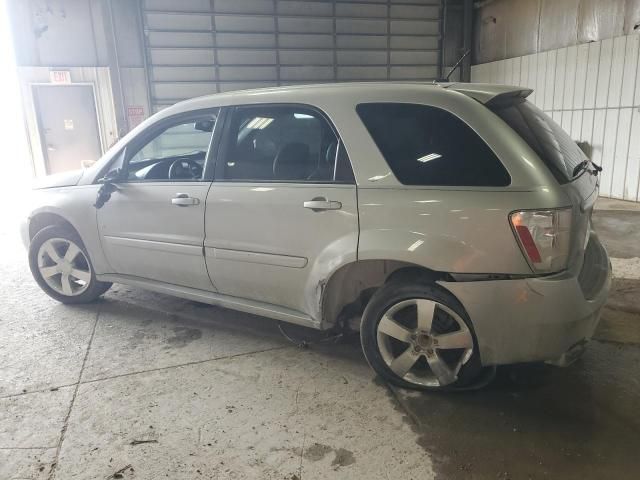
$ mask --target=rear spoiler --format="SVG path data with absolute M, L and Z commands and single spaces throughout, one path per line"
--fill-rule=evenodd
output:
M 488 84 L 466 83 L 452 83 L 441 85 L 445 88 L 462 93 L 472 98 L 489 107 L 499 107 L 521 102 L 525 100 L 534 90 L 515 86 Z

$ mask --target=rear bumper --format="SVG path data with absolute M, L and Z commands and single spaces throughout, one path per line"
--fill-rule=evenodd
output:
M 482 365 L 498 365 L 525 362 L 546 361 L 560 365 L 565 365 L 576 359 L 592 336 L 596 328 L 611 285 L 611 267 L 608 255 L 594 234 L 589 247 L 598 250 L 596 255 L 585 255 L 585 262 L 579 275 L 566 272 L 553 276 L 512 280 L 465 282 L 440 282 L 442 286 L 452 292 L 464 306 L 471 320 L 477 337 Z

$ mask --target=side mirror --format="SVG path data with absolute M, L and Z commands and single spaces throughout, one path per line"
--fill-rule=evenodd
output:
M 123 175 L 123 171 L 121 168 L 117 168 L 108 172 L 105 176 L 99 179 L 98 182 L 103 184 L 114 183 L 124 180 Z
M 195 130 L 196 130 L 209 133 L 213 131 L 214 126 L 214 122 L 211 120 L 203 120 L 195 122 L 194 126 Z
M 115 183 L 123 180 L 123 170 L 119 168 L 108 172 L 103 178 L 99 179 L 99 183 L 103 183 L 97 193 L 96 201 L 94 205 L 95 209 L 100 209 L 104 204 L 110 200 L 112 193 L 113 193 L 119 190 Z

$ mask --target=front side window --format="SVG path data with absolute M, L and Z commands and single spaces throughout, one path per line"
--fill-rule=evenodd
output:
M 504 166 L 485 142 L 464 122 L 452 114 L 440 108 L 416 104 L 386 103 L 368 103 L 357 105 L 357 112 L 395 176 L 403 185 L 440 186 L 478 186 L 487 187 L 506 186 L 510 184 L 510 177 Z
M 205 162 L 217 116 L 216 114 L 206 114 L 182 120 L 167 126 L 150 139 L 146 140 L 135 151 L 128 154 L 127 177 L 129 181 L 160 181 L 165 180 L 198 181 L 203 179 Z
M 304 182 L 317 183 L 338 182 L 347 183 L 353 180 L 348 158 L 341 143 L 326 119 L 316 111 L 310 108 L 294 106 L 253 106 L 236 108 L 233 113 L 227 138 L 227 147 L 219 167 L 221 180 L 235 181 L 282 182 Z

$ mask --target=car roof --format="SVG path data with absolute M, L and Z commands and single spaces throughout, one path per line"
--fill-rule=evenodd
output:
M 167 109 L 173 112 L 177 111 L 198 109 L 225 104 L 239 104 L 245 102 L 251 103 L 258 101 L 263 102 L 268 99 L 274 102 L 299 101 L 301 97 L 301 93 L 305 92 L 316 98 L 321 97 L 331 97 L 350 96 L 355 88 L 360 93 L 365 93 L 389 95 L 396 91 L 418 90 L 429 91 L 445 91 L 460 92 L 482 103 L 486 103 L 498 96 L 505 94 L 518 94 L 525 97 L 532 91 L 521 87 L 502 85 L 474 83 L 401 82 L 389 81 L 387 82 L 355 82 L 312 84 L 296 85 L 232 91 L 198 97 L 180 102 Z

